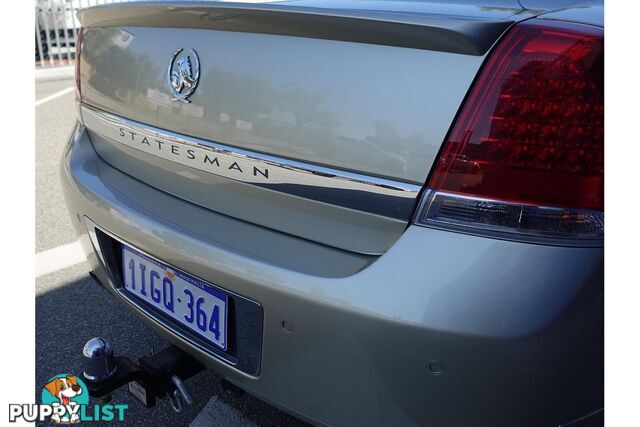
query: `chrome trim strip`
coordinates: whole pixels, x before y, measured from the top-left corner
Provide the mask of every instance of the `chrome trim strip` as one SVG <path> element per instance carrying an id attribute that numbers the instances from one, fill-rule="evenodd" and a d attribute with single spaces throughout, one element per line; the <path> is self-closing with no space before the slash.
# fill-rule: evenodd
<path id="1" fill-rule="evenodd" d="M 407 221 L 411 218 L 421 185 L 369 176 L 249 151 L 160 129 L 114 115 L 83 104 L 81 108 L 84 124 L 91 131 L 124 145 L 179 164 L 245 183 L 334 205 Z"/>

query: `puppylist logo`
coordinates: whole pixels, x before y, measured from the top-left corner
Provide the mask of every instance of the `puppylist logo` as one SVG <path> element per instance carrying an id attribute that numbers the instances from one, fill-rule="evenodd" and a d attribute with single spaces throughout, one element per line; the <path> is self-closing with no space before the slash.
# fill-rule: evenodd
<path id="1" fill-rule="evenodd" d="M 88 405 L 88 393 L 85 384 L 74 375 L 69 375 L 61 374 L 50 379 L 45 385 L 42 391 L 42 404 L 50 406 L 52 409 L 51 421 L 55 423 L 64 423 L 68 424 L 81 422 L 79 413 L 80 405 Z"/>
<path id="2" fill-rule="evenodd" d="M 59 374 L 49 379 L 42 389 L 41 398 L 41 404 L 9 404 L 9 421 L 14 422 L 21 420 L 29 422 L 42 422 L 49 419 L 56 424 L 75 424 L 84 421 L 123 421 L 128 405 L 120 404 L 94 405 L 90 407 L 88 389 L 83 381 L 75 375 L 67 374 Z"/>

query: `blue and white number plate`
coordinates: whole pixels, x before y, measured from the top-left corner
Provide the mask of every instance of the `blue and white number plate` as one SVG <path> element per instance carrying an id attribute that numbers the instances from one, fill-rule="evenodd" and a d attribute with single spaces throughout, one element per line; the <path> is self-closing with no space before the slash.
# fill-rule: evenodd
<path id="1" fill-rule="evenodd" d="M 227 346 L 226 322 L 227 318 L 227 295 L 196 278 L 174 269 L 128 247 L 123 245 L 122 250 L 124 283 L 126 292 L 134 295 L 167 315 L 175 321 L 205 340 L 224 350 Z"/>

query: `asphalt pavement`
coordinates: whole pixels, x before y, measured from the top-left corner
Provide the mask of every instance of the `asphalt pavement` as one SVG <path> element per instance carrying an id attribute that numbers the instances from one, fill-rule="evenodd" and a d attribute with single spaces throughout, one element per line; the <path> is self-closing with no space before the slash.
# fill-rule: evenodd
<path id="1" fill-rule="evenodd" d="M 90 337 L 103 336 L 110 339 L 117 354 L 134 358 L 165 347 L 166 343 L 130 312 L 112 298 L 109 293 L 95 284 L 89 276 L 87 263 L 81 262 L 36 278 L 36 398 L 39 402 L 42 387 L 51 376 L 61 373 L 82 373 L 82 347 Z M 36 106 L 36 252 L 41 254 L 54 253 L 61 247 L 68 246 L 76 240 L 62 194 L 59 171 L 63 151 L 76 119 L 73 107 L 74 92 L 66 89 L 73 87 L 74 79 L 36 80 L 36 101 L 50 99 Z M 178 426 L 192 424 L 198 427 L 210 425 L 239 426 L 249 425 L 266 426 L 301 426 L 306 424 L 245 393 L 241 396 L 226 393 L 221 388 L 221 379 L 214 371 L 208 370 L 185 382 L 195 398 L 194 404 L 179 414 L 175 413 L 166 399 L 152 409 L 147 409 L 125 390 L 121 389 L 114 393 L 112 403 L 129 405 L 124 422 L 117 425 Z"/>

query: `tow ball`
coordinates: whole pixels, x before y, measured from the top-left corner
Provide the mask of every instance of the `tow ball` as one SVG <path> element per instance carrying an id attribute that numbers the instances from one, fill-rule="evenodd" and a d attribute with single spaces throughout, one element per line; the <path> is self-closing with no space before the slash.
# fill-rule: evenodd
<path id="1" fill-rule="evenodd" d="M 88 340 L 83 349 L 84 363 L 84 371 L 82 375 L 85 381 L 90 396 L 103 400 L 109 400 L 113 391 L 123 386 L 128 385 L 129 392 L 148 408 L 154 407 L 157 400 L 168 396 L 174 411 L 179 412 L 187 405 L 191 405 L 193 401 L 184 381 L 204 370 L 204 366 L 191 356 L 174 345 L 170 345 L 162 350 L 151 355 L 140 357 L 137 364 L 127 357 L 115 356 L 112 346 L 106 338 L 96 337 Z"/>

